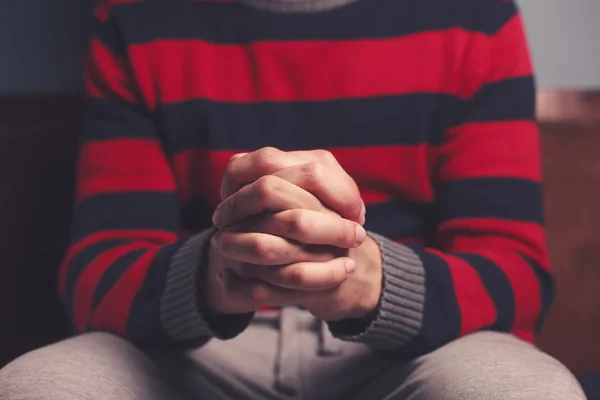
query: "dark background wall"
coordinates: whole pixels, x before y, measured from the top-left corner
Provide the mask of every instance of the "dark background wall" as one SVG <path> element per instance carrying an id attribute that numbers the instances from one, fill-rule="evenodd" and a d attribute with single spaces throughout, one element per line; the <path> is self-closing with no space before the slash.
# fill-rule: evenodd
<path id="1" fill-rule="evenodd" d="M 88 16 L 97 0 L 0 0 L 0 95 L 7 95 L 29 93 L 53 93 L 76 92 L 81 88 L 81 72 L 88 34 Z"/>
<path id="2" fill-rule="evenodd" d="M 89 10 L 97 0 L 0 0 L 0 95 L 30 93 L 54 93 L 77 92 L 81 89 L 81 65 L 85 51 Z M 541 86 L 548 87 L 600 87 L 600 0 L 518 0 L 525 16 Z"/>

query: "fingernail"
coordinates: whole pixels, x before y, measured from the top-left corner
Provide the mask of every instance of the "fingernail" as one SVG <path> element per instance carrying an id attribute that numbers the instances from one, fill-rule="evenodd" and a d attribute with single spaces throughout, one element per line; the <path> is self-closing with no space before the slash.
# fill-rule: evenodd
<path id="1" fill-rule="evenodd" d="M 345 264 L 345 267 L 348 274 L 350 274 L 354 272 L 356 268 L 356 264 L 354 260 L 350 259 L 348 259 Z"/>
<path id="2" fill-rule="evenodd" d="M 356 225 L 355 232 L 355 239 L 357 244 L 360 245 L 363 243 L 366 238 L 367 234 L 365 229 L 361 226 L 360 225 Z"/>

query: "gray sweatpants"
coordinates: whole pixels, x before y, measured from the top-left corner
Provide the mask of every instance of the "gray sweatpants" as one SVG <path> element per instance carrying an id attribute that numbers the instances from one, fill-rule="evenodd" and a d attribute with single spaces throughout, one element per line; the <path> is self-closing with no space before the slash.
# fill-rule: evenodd
<path id="1" fill-rule="evenodd" d="M 170 352 L 151 353 L 142 351 L 123 339 L 104 333 L 85 334 L 26 354 L 0 371 L 0 400 L 119 400 L 200 399 L 214 400 L 229 399 L 302 399 L 319 400 L 352 399 L 377 400 L 382 399 L 405 400 L 496 400 L 502 399 L 553 400 L 581 400 L 585 398 L 576 380 L 560 363 L 528 344 L 506 334 L 488 332 L 469 335 L 412 362 L 401 365 L 372 352 L 364 345 L 338 341 L 319 329 L 323 326 L 306 312 L 292 308 L 284 310 L 281 317 L 258 317 L 243 334 L 227 342 L 213 340 L 203 347 L 185 354 Z"/>

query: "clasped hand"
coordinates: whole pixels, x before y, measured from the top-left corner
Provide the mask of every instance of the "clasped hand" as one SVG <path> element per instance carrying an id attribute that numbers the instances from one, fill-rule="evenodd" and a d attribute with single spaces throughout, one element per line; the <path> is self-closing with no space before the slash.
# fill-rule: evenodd
<path id="1" fill-rule="evenodd" d="M 284 152 L 273 148 L 264 148 L 254 152 L 233 156 L 226 169 L 221 189 L 222 202 L 213 214 L 213 222 L 217 230 L 210 242 L 208 275 L 204 292 L 211 312 L 219 314 L 238 314 L 251 312 L 265 306 L 301 305 L 318 318 L 329 321 L 368 317 L 377 306 L 381 292 L 382 270 L 378 246 L 367 234 L 363 227 L 365 220 L 365 207 L 355 182 L 342 168 L 331 153 L 322 150 L 310 151 Z"/>

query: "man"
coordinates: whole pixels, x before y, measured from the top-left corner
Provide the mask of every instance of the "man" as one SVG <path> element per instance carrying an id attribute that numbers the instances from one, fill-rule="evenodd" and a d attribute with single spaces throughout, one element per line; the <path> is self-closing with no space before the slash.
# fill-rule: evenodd
<path id="1" fill-rule="evenodd" d="M 80 335 L 21 357 L 0 374 L 1 399 L 378 399 L 417 400 L 528 399 L 584 399 L 575 379 L 556 361 L 529 345 L 551 300 L 553 286 L 542 226 L 538 132 L 534 120 L 534 83 L 522 24 L 512 0 L 322 0 L 158 1 L 111 0 L 98 6 L 86 75 L 88 104 L 80 150 L 77 197 L 71 245 L 59 273 L 60 294 Z"/>

